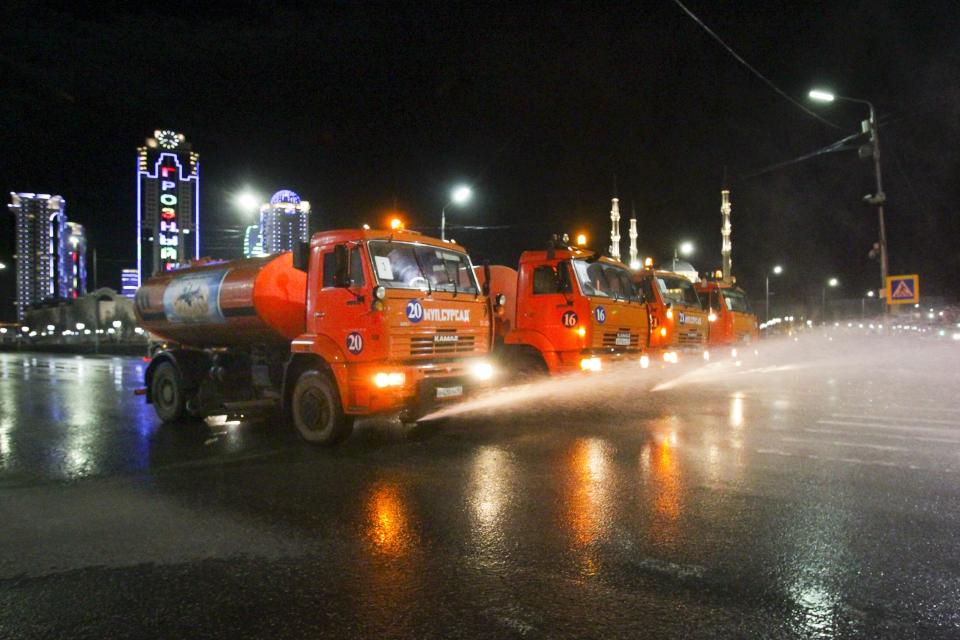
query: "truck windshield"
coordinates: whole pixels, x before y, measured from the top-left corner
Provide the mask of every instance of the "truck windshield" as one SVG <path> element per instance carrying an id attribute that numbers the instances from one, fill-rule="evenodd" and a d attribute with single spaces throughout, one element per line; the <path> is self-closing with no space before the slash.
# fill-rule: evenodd
<path id="1" fill-rule="evenodd" d="M 429 290 L 473 294 L 478 294 L 479 290 L 469 258 L 465 253 L 424 245 L 402 242 L 374 240 L 367 243 L 379 284 L 388 288 Z"/>
<path id="2" fill-rule="evenodd" d="M 722 292 L 724 298 L 728 309 L 734 312 L 749 313 L 750 309 L 749 304 L 745 295 L 742 291 L 731 289 L 723 289 Z"/>
<path id="3" fill-rule="evenodd" d="M 676 276 L 656 276 L 657 284 L 664 301 L 680 305 L 700 307 L 700 301 L 692 283 L 688 280 L 682 277 Z"/>
<path id="4" fill-rule="evenodd" d="M 640 295 L 633 283 L 630 273 L 627 269 L 598 261 L 590 263 L 584 260 L 573 260 L 573 266 L 583 293 L 588 296 L 603 297 L 636 301 L 641 299 Z"/>

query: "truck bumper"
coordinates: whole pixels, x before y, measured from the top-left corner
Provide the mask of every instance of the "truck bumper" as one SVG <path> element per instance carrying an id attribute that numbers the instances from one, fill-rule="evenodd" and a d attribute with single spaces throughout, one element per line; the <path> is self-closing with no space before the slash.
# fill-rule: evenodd
<path id="1" fill-rule="evenodd" d="M 646 352 L 640 350 L 624 351 L 609 351 L 593 349 L 586 349 L 581 351 L 558 352 L 554 366 L 549 367 L 551 375 L 558 375 L 572 373 L 582 373 L 586 374 L 598 371 L 602 371 L 626 362 L 639 362 Z M 547 360 L 549 365 L 551 361 Z"/>
<path id="2" fill-rule="evenodd" d="M 386 414 L 400 412 L 415 419 L 432 411 L 440 405 L 459 401 L 482 389 L 489 388 L 491 380 L 484 380 L 476 374 L 478 364 L 487 363 L 486 359 L 472 358 L 456 362 L 404 364 L 386 366 L 357 364 L 346 368 L 347 390 L 342 399 L 345 413 L 352 415 Z M 395 383 L 380 387 L 376 382 L 378 374 L 395 374 L 391 381 Z"/>

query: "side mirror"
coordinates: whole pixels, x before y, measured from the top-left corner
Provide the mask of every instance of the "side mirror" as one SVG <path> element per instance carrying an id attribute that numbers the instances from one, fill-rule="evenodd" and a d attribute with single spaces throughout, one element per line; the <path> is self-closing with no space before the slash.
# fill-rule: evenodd
<path id="1" fill-rule="evenodd" d="M 483 271 L 484 281 L 482 287 L 482 291 L 483 295 L 488 296 L 490 292 L 491 272 L 489 261 L 484 261 L 483 265 Z"/>
<path id="2" fill-rule="evenodd" d="M 308 242 L 296 242 L 293 247 L 293 267 L 298 270 L 305 272 L 307 272 L 309 267 L 310 243 Z"/>
<path id="3" fill-rule="evenodd" d="M 341 244 L 334 247 L 335 267 L 334 286 L 339 287 L 346 287 L 350 285 L 349 262 L 349 253 L 345 245 Z"/>

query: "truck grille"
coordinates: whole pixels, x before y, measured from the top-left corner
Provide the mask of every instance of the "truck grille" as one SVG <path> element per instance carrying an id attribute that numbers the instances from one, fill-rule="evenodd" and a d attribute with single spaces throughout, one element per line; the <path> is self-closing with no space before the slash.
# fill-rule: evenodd
<path id="1" fill-rule="evenodd" d="M 703 343 L 703 335 L 700 331 L 694 330 L 680 333 L 678 337 L 678 343 L 683 346 L 696 346 Z"/>
<path id="2" fill-rule="evenodd" d="M 414 356 L 449 355 L 474 352 L 475 347 L 475 335 L 459 334 L 454 330 L 440 330 L 433 335 L 415 335 L 410 337 L 410 348 L 409 355 Z"/>
<path id="3" fill-rule="evenodd" d="M 613 331 L 604 332 L 602 339 L 602 347 L 606 349 L 622 350 L 631 349 L 635 349 L 639 347 L 639 334 L 634 333 L 630 333 L 629 329 L 624 328 Z"/>

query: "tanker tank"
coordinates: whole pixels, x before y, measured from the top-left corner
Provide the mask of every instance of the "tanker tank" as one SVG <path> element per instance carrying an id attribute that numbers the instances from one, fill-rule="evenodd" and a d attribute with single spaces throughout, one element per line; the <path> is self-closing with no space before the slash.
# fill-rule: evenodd
<path id="1" fill-rule="evenodd" d="M 205 264 L 155 276 L 142 285 L 135 296 L 135 311 L 141 326 L 148 331 L 169 341 L 196 348 L 228 347 L 257 344 L 288 343 L 304 331 L 305 326 L 307 274 L 292 267 L 292 254 L 288 252 L 279 255 Z"/>

